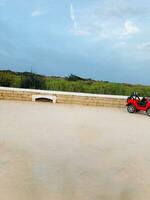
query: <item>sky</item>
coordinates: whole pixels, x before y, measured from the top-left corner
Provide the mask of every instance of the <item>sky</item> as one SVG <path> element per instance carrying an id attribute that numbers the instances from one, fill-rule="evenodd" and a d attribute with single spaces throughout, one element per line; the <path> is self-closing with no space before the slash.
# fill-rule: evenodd
<path id="1" fill-rule="evenodd" d="M 115 82 L 121 82 L 143 84 L 150 85 L 150 0 L 144 0 L 140 1 L 136 0 L 0 0 L 0 69 L 6 69 L 18 71 L 31 71 L 45 75 L 66 76 L 73 74 L 87 78 L 91 78 L 97 80 L 105 80 Z"/>

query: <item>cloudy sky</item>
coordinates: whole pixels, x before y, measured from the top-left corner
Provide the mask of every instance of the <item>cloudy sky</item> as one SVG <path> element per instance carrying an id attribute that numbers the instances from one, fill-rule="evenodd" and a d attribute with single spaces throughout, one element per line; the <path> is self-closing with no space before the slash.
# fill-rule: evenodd
<path id="1" fill-rule="evenodd" d="M 30 71 L 31 69 L 35 72 L 50 75 L 66 76 L 72 73 L 80 76 L 87 77 L 99 80 L 105 80 L 119 82 L 126 82 L 148 84 L 150 85 L 150 0 L 144 0 L 140 1 L 136 0 L 0 0 L 0 69 L 9 69 L 19 71 Z"/>

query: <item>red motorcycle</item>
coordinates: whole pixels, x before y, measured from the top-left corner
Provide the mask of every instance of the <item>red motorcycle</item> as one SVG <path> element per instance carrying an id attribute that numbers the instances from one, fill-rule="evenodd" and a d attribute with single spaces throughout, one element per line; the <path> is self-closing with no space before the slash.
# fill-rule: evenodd
<path id="1" fill-rule="evenodd" d="M 135 113 L 139 111 L 143 111 L 147 113 L 148 116 L 150 116 L 150 99 L 146 97 L 144 97 L 140 98 L 138 94 L 134 92 L 131 96 L 127 98 L 127 111 L 130 113 Z"/>

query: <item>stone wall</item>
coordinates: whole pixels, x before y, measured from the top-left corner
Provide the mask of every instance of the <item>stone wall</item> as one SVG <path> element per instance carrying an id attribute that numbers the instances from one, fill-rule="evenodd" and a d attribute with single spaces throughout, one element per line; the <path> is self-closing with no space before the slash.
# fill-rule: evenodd
<path id="1" fill-rule="evenodd" d="M 56 103 L 69 104 L 75 104 L 93 106 L 121 107 L 125 107 L 126 103 L 126 98 L 128 98 L 124 96 L 108 95 L 100 95 L 94 94 L 76 93 L 70 92 L 50 91 L 40 90 L 22 89 L 12 88 L 0 87 L 0 100 L 11 100 L 28 101 L 32 101 L 33 94 L 34 95 L 40 95 L 43 97 L 47 97 L 48 95 L 52 96 L 52 95 L 56 97 Z"/>

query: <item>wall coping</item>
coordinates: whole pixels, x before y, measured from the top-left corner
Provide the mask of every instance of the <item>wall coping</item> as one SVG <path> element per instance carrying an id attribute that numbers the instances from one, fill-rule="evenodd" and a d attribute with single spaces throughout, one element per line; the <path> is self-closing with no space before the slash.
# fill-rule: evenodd
<path id="1" fill-rule="evenodd" d="M 97 94 L 85 93 L 71 92 L 55 91 L 48 90 L 44 90 L 28 89 L 16 88 L 4 87 L 0 87 L 0 91 L 8 91 L 21 92 L 25 92 L 38 93 L 43 94 L 58 95 L 67 95 L 72 96 L 93 97 L 105 98 L 118 99 L 123 99 L 123 100 L 127 99 L 127 96 L 117 95 L 113 95 Z"/>

